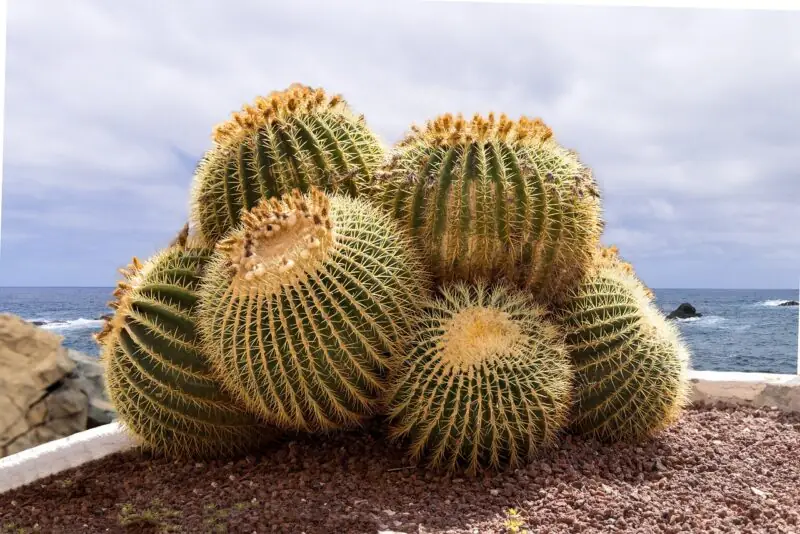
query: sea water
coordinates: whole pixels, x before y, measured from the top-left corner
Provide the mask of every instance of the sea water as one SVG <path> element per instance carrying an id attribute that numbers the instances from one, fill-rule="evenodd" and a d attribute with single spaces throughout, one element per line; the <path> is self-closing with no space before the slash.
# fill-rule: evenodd
<path id="1" fill-rule="evenodd" d="M 691 303 L 703 317 L 675 321 L 692 352 L 692 368 L 699 370 L 764 372 L 793 374 L 797 372 L 798 350 L 798 306 L 779 306 L 789 300 L 800 300 L 796 290 L 654 289 L 657 306 L 667 314 L 683 302 Z M 42 322 L 41 327 L 63 336 L 65 346 L 92 355 L 97 355 L 99 349 L 91 336 L 102 326 L 101 316 L 112 312 L 105 305 L 112 297 L 113 288 L 0 288 L 0 313 L 7 312 L 18 315 L 27 320 Z"/>

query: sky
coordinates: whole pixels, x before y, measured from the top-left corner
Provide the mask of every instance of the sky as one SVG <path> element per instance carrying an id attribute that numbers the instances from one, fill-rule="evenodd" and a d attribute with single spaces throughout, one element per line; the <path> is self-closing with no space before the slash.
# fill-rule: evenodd
<path id="1" fill-rule="evenodd" d="M 256 97 L 298 81 L 341 94 L 390 147 L 411 127 L 444 112 L 541 116 L 563 146 L 576 150 L 593 171 L 602 191 L 606 224 L 603 243 L 616 245 L 646 283 L 654 288 L 797 288 L 800 277 L 800 105 L 794 104 L 800 92 L 800 12 L 788 12 L 402 2 L 193 0 L 189 2 L 80 0 L 9 1 L 0 267 L 0 286 L 112 286 L 132 256 L 145 258 L 167 244 L 187 219 L 189 191 L 195 164 L 210 145 L 213 126 Z"/>

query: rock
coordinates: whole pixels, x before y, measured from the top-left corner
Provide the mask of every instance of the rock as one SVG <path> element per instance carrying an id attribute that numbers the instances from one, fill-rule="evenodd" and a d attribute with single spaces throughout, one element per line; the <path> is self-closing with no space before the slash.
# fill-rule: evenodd
<path id="1" fill-rule="evenodd" d="M 37 321 L 31 321 L 30 323 L 36 326 L 40 326 L 48 323 L 45 321 L 41 321 L 35 320 Z"/>
<path id="2" fill-rule="evenodd" d="M 77 364 L 69 358 L 60 336 L 37 327 L 12 314 L 0 314 L 0 458 L 40 444 L 86 430 L 89 410 L 88 394 L 81 388 L 81 382 L 75 373 Z"/>
<path id="3" fill-rule="evenodd" d="M 703 313 L 698 313 L 695 308 L 689 303 L 681 303 L 677 309 L 670 313 L 667 317 L 667 319 L 683 319 L 697 317 L 701 317 Z"/>
<path id="4" fill-rule="evenodd" d="M 789 301 L 784 302 L 780 304 L 778 305 L 780 306 L 796 306 L 800 305 L 800 303 L 797 301 L 791 300 Z"/>
<path id="5" fill-rule="evenodd" d="M 81 382 L 81 388 L 89 397 L 89 413 L 87 427 L 92 428 L 110 423 L 116 419 L 116 413 L 110 401 L 104 382 L 104 368 L 99 359 L 68 348 L 68 357 L 75 362 L 77 379 Z"/>

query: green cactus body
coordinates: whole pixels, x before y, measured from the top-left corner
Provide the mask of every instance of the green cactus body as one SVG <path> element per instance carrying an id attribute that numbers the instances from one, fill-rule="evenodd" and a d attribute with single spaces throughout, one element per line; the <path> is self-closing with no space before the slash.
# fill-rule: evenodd
<path id="1" fill-rule="evenodd" d="M 526 292 L 504 284 L 490 286 L 482 281 L 472 284 L 459 281 L 443 285 L 440 296 L 429 301 L 418 323 L 412 349 L 396 372 L 392 374 L 389 406 L 390 436 L 394 439 L 409 439 L 411 459 L 426 457 L 431 466 L 452 471 L 463 468 L 470 474 L 487 467 L 515 466 L 531 459 L 539 450 L 550 445 L 566 423 L 569 413 L 572 372 L 560 332 L 546 317 L 544 309 L 537 306 Z"/>
<path id="2" fill-rule="evenodd" d="M 278 433 L 237 405 L 217 381 L 213 369 L 202 350 L 195 322 L 197 291 L 204 267 L 212 255 L 212 250 L 183 242 L 164 249 L 142 265 L 136 258 L 115 291 L 118 300 L 113 304 L 117 309 L 97 338 L 102 347 L 102 357 L 109 396 L 122 422 L 146 448 L 175 457 L 210 457 L 240 453 L 274 439 Z"/>
<path id="3" fill-rule="evenodd" d="M 424 129 L 415 129 L 398 144 L 382 169 L 370 193 L 416 237 L 439 280 L 505 277 L 548 302 L 557 301 L 566 290 L 575 286 L 589 265 L 602 228 L 599 193 L 590 170 L 579 161 L 575 153 L 564 149 L 553 140 L 551 130 L 538 119 L 522 118 L 514 122 L 503 116 L 497 121 L 491 113 L 487 119 L 476 115 L 471 122 L 447 114 L 430 121 Z"/>
<path id="4" fill-rule="evenodd" d="M 604 441 L 638 440 L 650 436 L 667 427 L 677 419 L 686 402 L 688 389 L 687 372 L 690 355 L 677 330 L 652 303 L 643 284 L 636 278 L 630 266 L 613 256 L 599 258 L 594 271 L 572 295 L 560 315 L 567 335 L 566 342 L 575 370 L 575 405 L 571 427 L 574 432 Z"/>
<path id="5" fill-rule="evenodd" d="M 357 196 L 371 179 L 384 158 L 384 148 L 379 140 L 366 124 L 363 117 L 355 115 L 340 95 L 329 96 L 322 90 L 295 84 L 283 91 L 276 91 L 235 113 L 230 121 L 215 127 L 214 146 L 204 156 L 196 169 L 191 198 L 191 217 L 193 224 L 208 243 L 215 243 L 240 223 L 241 213 L 252 208 L 263 198 L 277 197 L 296 188 L 306 193 L 310 186 Z"/>
<path id="6" fill-rule="evenodd" d="M 309 197 L 296 190 L 282 198 L 265 200 L 243 216 L 243 225 L 219 243 L 203 285 L 200 316 L 208 349 L 227 385 L 251 409 L 279 427 L 299 431 L 323 431 L 356 426 L 379 409 L 385 387 L 384 378 L 391 360 L 401 354 L 408 337 L 409 324 L 428 288 L 426 275 L 395 221 L 363 199 L 355 199 L 345 195 L 327 195 L 314 187 Z"/>

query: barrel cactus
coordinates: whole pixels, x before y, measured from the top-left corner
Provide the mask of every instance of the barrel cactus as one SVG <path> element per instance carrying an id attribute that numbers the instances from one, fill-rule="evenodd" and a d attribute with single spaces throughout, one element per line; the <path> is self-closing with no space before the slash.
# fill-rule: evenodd
<path id="1" fill-rule="evenodd" d="M 263 199 L 256 207 L 244 214 L 242 226 L 218 243 L 201 290 L 200 317 L 208 349 L 229 391 L 234 391 L 249 408 L 277 426 L 290 430 L 317 432 L 357 426 L 379 409 L 390 363 L 403 352 L 413 316 L 428 289 L 427 278 L 419 260 L 395 222 L 363 198 L 326 194 L 314 187 L 308 196 L 297 190 L 280 198 Z"/>
<path id="2" fill-rule="evenodd" d="M 688 388 L 687 373 L 690 355 L 675 326 L 669 323 L 652 302 L 644 286 L 629 269 L 619 261 L 611 261 L 600 257 L 594 270 L 573 293 L 565 306 L 558 314 L 567 333 L 566 342 L 575 371 L 575 406 L 570 427 L 575 433 L 606 441 L 634 441 L 653 435 L 676 421 L 687 400 Z"/>
<path id="3" fill-rule="evenodd" d="M 238 405 L 221 387 L 201 347 L 195 314 L 200 277 L 213 251 L 196 244 L 183 233 L 176 242 L 143 263 L 136 259 L 122 272 L 125 278 L 118 283 L 112 305 L 116 310 L 96 338 L 102 349 L 101 357 L 105 368 L 105 378 L 110 398 L 122 422 L 146 449 L 177 457 L 214 457 L 244 452 L 274 439 L 278 433 Z"/>
<path id="4" fill-rule="evenodd" d="M 528 289 L 546 302 L 556 301 L 579 280 L 589 266 L 602 229 L 600 194 L 590 169 L 580 162 L 575 152 L 562 148 L 553 138 L 551 129 L 540 120 L 523 117 L 514 122 L 502 114 L 497 120 L 492 113 L 486 118 L 476 114 L 471 121 L 445 114 L 429 121 L 424 128 L 416 128 L 395 146 L 369 192 L 409 230 L 425 253 L 435 274 L 441 281 L 504 277 Z"/>
<path id="5" fill-rule="evenodd" d="M 429 300 L 415 328 L 414 345 L 392 376 L 387 411 L 390 423 L 390 439 L 410 441 L 410 455 L 415 461 L 425 457 L 430 466 L 452 472 L 464 468 L 467 474 L 473 474 L 480 469 L 519 465 L 535 456 L 538 451 L 552 443 L 567 421 L 570 406 L 572 371 L 560 331 L 548 320 L 545 310 L 533 302 L 528 293 L 503 283 L 490 284 L 479 279 L 475 284 L 457 281 L 443 285 L 440 296 Z"/>
<path id="6" fill-rule="evenodd" d="M 252 208 L 263 198 L 277 197 L 296 188 L 305 193 L 311 185 L 332 192 L 342 192 L 356 197 L 371 179 L 384 157 L 383 145 L 367 125 L 363 116 L 355 115 L 341 95 L 328 95 L 323 89 L 294 84 L 282 91 L 275 91 L 234 113 L 231 119 L 214 128 L 212 148 L 204 155 L 195 172 L 191 197 L 191 210 L 193 225 L 208 243 L 215 243 L 239 223 L 242 213 Z"/>

